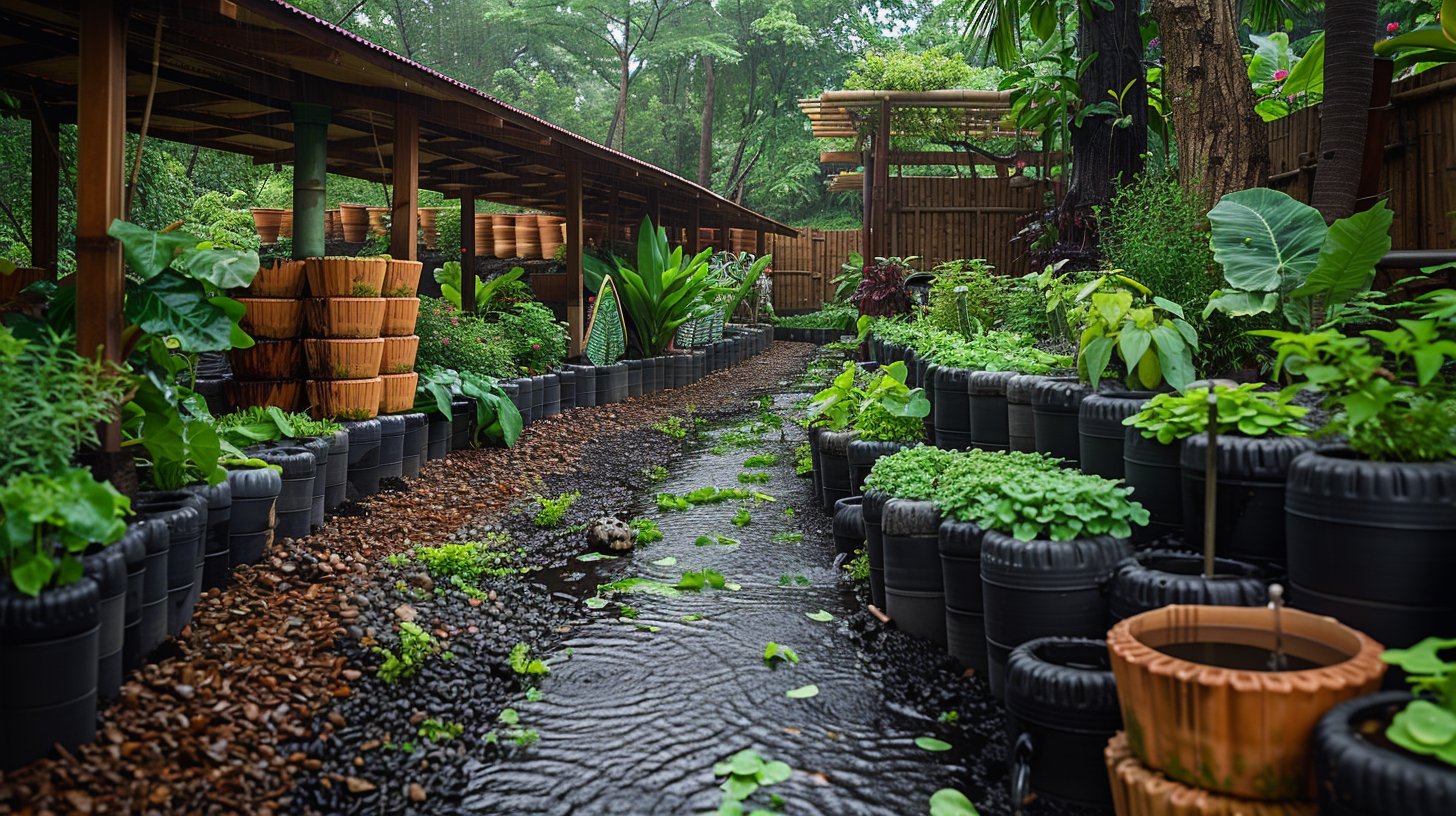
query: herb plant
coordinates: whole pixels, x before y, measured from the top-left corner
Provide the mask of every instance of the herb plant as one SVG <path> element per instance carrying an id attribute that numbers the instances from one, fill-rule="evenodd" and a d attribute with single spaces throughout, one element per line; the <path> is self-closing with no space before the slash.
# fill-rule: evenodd
<path id="1" fill-rule="evenodd" d="M 399 634 L 400 640 L 400 651 L 396 653 L 386 648 L 377 646 L 372 650 L 384 658 L 377 672 L 378 677 L 385 682 L 392 684 L 411 677 L 418 673 L 430 656 L 435 652 L 436 644 L 433 636 L 413 622 L 405 621 L 400 624 Z"/>
<path id="2" fill-rule="evenodd" d="M 962 454 L 941 476 L 935 501 L 944 514 L 1029 541 L 1044 538 L 1056 541 L 1068 541 L 1090 536 L 1107 535 L 1123 538 L 1131 535 L 1133 524 L 1146 525 L 1150 515 L 1141 505 L 1129 499 L 1132 490 L 1115 481 L 1056 467 L 1051 459 L 1028 454 L 974 451 Z"/>
<path id="3" fill-rule="evenodd" d="M 564 493 L 555 499 L 550 499 L 539 496 L 535 499 L 540 509 L 533 519 L 533 523 L 538 527 L 545 528 L 552 528 L 557 526 L 571 506 L 580 496 L 579 492 Z"/>
<path id="4" fill-rule="evenodd" d="M 1456 648 L 1456 639 L 1441 639 L 1432 637 L 1425 639 L 1408 649 L 1391 649 L 1382 654 L 1382 660 L 1402 669 L 1407 673 L 1415 698 L 1394 718 L 1384 733 L 1393 743 L 1415 754 L 1431 757 L 1456 767 L 1456 664 L 1443 659 L 1440 652 Z"/>
<path id="5" fill-rule="evenodd" d="M 1309 410 L 1290 403 L 1285 395 L 1261 391 L 1262 384 L 1252 383 L 1230 388 L 1220 388 L 1216 391 L 1218 430 L 1219 435 L 1263 436 L 1268 435 L 1291 436 L 1305 435 L 1309 429 L 1300 421 Z M 1208 388 L 1197 388 L 1182 394 L 1157 394 L 1140 412 L 1123 420 L 1123 425 L 1138 428 L 1145 438 L 1168 444 L 1207 432 L 1209 412 L 1207 402 Z"/>
<path id="6" fill-rule="evenodd" d="M 792 768 L 785 763 L 778 761 L 767 761 L 750 749 L 745 749 L 734 754 L 724 761 L 716 763 L 713 768 L 714 776 L 725 778 L 720 787 L 723 792 L 723 800 L 717 812 L 721 816 L 771 816 L 770 810 L 755 810 L 747 812 L 743 803 L 763 787 L 784 782 L 792 776 Z"/>
<path id="7" fill-rule="evenodd" d="M 0 484 L 0 566 L 11 584 L 24 595 L 35 597 L 46 587 L 70 585 L 83 576 L 83 567 L 79 557 L 92 544 L 108 545 L 121 538 L 127 529 L 122 516 L 130 511 L 130 501 L 107 482 L 98 482 L 87 469 L 63 468 L 53 474 L 21 473 Z"/>
<path id="8" fill-rule="evenodd" d="M 865 481 L 865 489 L 881 491 L 896 498 L 928 500 L 934 497 L 937 477 L 957 459 L 957 453 L 924 445 L 907 449 L 881 458 L 876 461 Z"/>

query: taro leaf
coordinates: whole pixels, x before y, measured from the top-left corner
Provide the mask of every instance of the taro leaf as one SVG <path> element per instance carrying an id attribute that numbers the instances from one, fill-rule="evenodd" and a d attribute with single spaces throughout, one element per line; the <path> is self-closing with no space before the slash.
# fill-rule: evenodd
<path id="1" fill-rule="evenodd" d="M 1286 97 L 1302 94 L 1324 94 L 1325 37 L 1322 31 L 1292 68 L 1281 89 L 1281 94 Z"/>
<path id="2" fill-rule="evenodd" d="M 190 277 L 224 290 L 245 287 L 252 283 L 259 270 L 259 259 L 255 251 L 247 250 L 220 249 L 185 250 L 172 264 L 174 269 Z"/>
<path id="3" fill-rule="evenodd" d="M 915 739 L 915 745 L 927 751 L 934 752 L 942 752 L 951 750 L 952 745 L 936 738 L 925 736 L 920 736 Z"/>
<path id="4" fill-rule="evenodd" d="M 812 613 L 806 613 L 806 617 L 817 622 L 826 622 L 834 620 L 834 616 L 830 613 L 824 610 Z"/>
<path id="5" fill-rule="evenodd" d="M 113 221 L 108 230 L 108 235 L 122 243 L 123 253 L 127 266 L 144 280 L 148 280 L 169 267 L 176 256 L 184 250 L 195 247 L 199 241 L 196 237 L 182 232 L 155 232 L 118 219 Z"/>
<path id="6" fill-rule="evenodd" d="M 1278 305 L 1278 293 L 1269 293 L 1236 291 L 1226 292 L 1219 290 L 1214 292 L 1202 314 L 1206 318 L 1216 311 L 1235 317 L 1271 313 Z"/>
<path id="7" fill-rule="evenodd" d="M 1317 263 L 1302 286 L 1289 293 L 1291 297 L 1323 296 L 1325 307 L 1342 304 L 1355 294 L 1368 289 L 1375 273 L 1375 265 L 1391 248 L 1389 231 L 1394 216 L 1382 199 L 1369 209 L 1338 220 L 1331 224 L 1319 254 Z"/>
<path id="8" fill-rule="evenodd" d="M 1215 258 L 1223 268 L 1226 281 L 1232 286 L 1248 292 L 1288 291 L 1302 284 L 1316 264 L 1328 230 L 1318 210 L 1301 203 L 1281 192 L 1265 188 L 1254 188 L 1225 195 L 1208 214 Z"/>
<path id="9" fill-rule="evenodd" d="M 817 696 L 819 693 L 818 685 L 811 684 L 786 691 L 785 696 L 794 699 L 807 699 Z"/>
<path id="10" fill-rule="evenodd" d="M 240 322 L 246 312 L 246 307 L 240 302 L 226 296 L 216 296 L 209 298 L 209 302 L 221 309 L 227 314 L 233 325 L 230 330 L 230 344 L 233 349 L 243 349 L 252 348 L 255 344 L 255 340 L 241 328 Z"/>
<path id="11" fill-rule="evenodd" d="M 182 350 L 188 352 L 221 351 L 232 347 L 234 321 L 224 307 L 212 302 L 201 283 L 187 278 L 169 269 L 132 288 L 125 305 L 127 319 L 149 334 L 176 337 Z"/>
<path id="12" fill-rule="evenodd" d="M 606 366 L 615 364 L 625 351 L 625 326 L 616 286 L 611 276 L 606 276 L 603 281 L 593 308 L 586 335 L 585 355 L 595 366 Z"/>
<path id="13" fill-rule="evenodd" d="M 945 788 L 937 791 L 930 797 L 930 807 L 929 816 L 979 816 L 978 812 L 971 801 L 957 789 Z"/>

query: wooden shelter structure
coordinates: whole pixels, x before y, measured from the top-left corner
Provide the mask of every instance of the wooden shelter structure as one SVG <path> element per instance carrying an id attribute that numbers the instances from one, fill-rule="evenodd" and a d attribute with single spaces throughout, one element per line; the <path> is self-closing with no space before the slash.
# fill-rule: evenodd
<path id="1" fill-rule="evenodd" d="M 686 229 L 690 247 L 696 249 L 704 228 L 750 230 L 762 249 L 765 232 L 793 235 L 795 231 L 669 172 L 576 135 L 277 0 L 0 0 L 0 87 L 20 102 L 20 114 L 33 121 L 34 264 L 55 271 L 57 248 L 58 124 L 75 123 L 78 129 L 77 240 L 78 346 L 114 358 L 119 354 L 124 281 L 120 245 L 106 234 L 112 220 L 121 217 L 130 157 L 123 155 L 126 131 L 249 155 L 257 163 L 294 163 L 294 256 L 322 255 L 327 172 L 394 184 L 391 255 L 415 259 L 418 193 L 421 186 L 461 199 L 462 223 L 471 225 L 477 198 L 544 210 L 566 217 L 567 317 L 574 354 L 582 336 L 582 235 L 586 219 L 605 221 L 615 235 L 649 215 L 655 223 Z M 474 230 L 462 229 L 463 255 L 474 257 Z M 473 308 L 474 287 L 462 287 L 467 308 Z"/>
<path id="2" fill-rule="evenodd" d="M 985 258 L 1003 272 L 1019 272 L 1011 243 L 1017 220 L 1041 207 L 1050 163 L 1060 161 L 1060 155 L 1020 149 L 1006 156 L 960 150 L 895 150 L 891 142 L 900 139 L 922 142 L 956 132 L 967 143 L 979 138 L 1035 136 L 1007 126 L 1011 107 L 1010 92 L 955 89 L 931 91 L 827 91 L 817 97 L 798 100 L 800 108 L 810 120 L 814 136 L 829 139 L 854 139 L 854 149 L 822 151 L 820 164 L 841 170 L 829 179 L 830 192 L 861 191 L 863 198 L 861 253 L 865 258 L 916 255 L 929 263 L 968 257 Z M 903 167 L 964 167 L 953 175 L 904 175 Z M 928 111 L 940 135 L 932 136 L 918 127 L 925 117 L 900 117 L 899 112 Z M 995 167 L 995 177 L 980 176 L 977 167 Z M 1036 178 L 1019 172 L 1024 167 L 1041 168 Z M 899 167 L 903 171 L 892 176 L 891 167 Z"/>

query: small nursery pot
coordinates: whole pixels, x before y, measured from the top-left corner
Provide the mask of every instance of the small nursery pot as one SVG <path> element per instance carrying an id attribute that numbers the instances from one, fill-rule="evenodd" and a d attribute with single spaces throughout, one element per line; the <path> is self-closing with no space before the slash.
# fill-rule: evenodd
<path id="1" fill-rule="evenodd" d="M 1064 467 L 1079 467 L 1080 441 L 1078 430 L 1080 406 L 1083 400 L 1095 392 L 1091 385 L 1079 382 L 1076 377 L 1045 377 L 1033 387 L 1031 401 L 1037 451 L 1063 460 Z"/>
<path id="2" fill-rule="evenodd" d="M 303 341 L 310 377 L 322 380 L 340 380 L 367 379 L 379 376 L 385 343 L 382 339 L 308 339 Z"/>
<path id="3" fill-rule="evenodd" d="M 97 582 L 85 577 L 69 585 L 44 590 L 35 598 L 20 595 L 7 588 L 0 591 L 0 676 L 0 734 L 0 771 L 15 770 L 51 753 L 56 742 L 71 751 L 94 739 L 96 725 L 100 594 Z"/>
<path id="4" fill-rule="evenodd" d="M 423 265 L 421 261 L 415 261 L 390 259 L 386 263 L 386 270 L 380 293 L 387 298 L 416 298 Z"/>
<path id="5" fill-rule="evenodd" d="M 381 379 L 383 384 L 379 410 L 380 414 L 396 414 L 413 410 L 418 382 L 418 373 L 411 373 L 382 375 Z"/>
<path id="6" fill-rule="evenodd" d="M 406 298 L 385 298 L 386 306 L 381 327 L 381 334 L 386 337 L 401 337 L 414 335 L 416 326 L 420 301 L 415 296 Z"/>
<path id="7" fill-rule="evenodd" d="M 383 380 L 378 377 L 368 379 L 323 381 L 319 380 L 310 380 L 306 382 L 310 406 L 310 413 L 316 418 L 323 418 L 355 421 L 371 419 L 378 415 L 383 395 Z"/>
<path id="8" fill-rule="evenodd" d="M 262 407 L 275 406 L 287 412 L 292 412 L 299 406 L 302 390 L 302 382 L 298 380 L 276 380 L 254 381 L 231 379 L 223 382 L 225 398 L 235 410 L 256 406 Z"/>
<path id="9" fill-rule="evenodd" d="M 304 270 L 304 261 L 298 260 L 285 261 L 277 260 L 271 266 L 260 267 L 252 282 L 245 288 L 246 296 L 252 298 L 273 298 L 296 299 L 302 297 L 305 279 Z"/>
<path id="10" fill-rule="evenodd" d="M 304 321 L 304 301 L 296 299 L 253 298 L 245 297 L 236 300 L 244 306 L 245 311 L 240 321 L 241 328 L 255 339 L 289 339 L 298 337 L 302 332 Z"/>
<path id="11" fill-rule="evenodd" d="M 1383 646 L 1335 620 L 1286 607 L 1280 611 L 1284 651 L 1299 669 L 1267 672 L 1266 656 L 1275 646 L 1273 611 L 1265 608 L 1176 605 L 1145 612 L 1118 623 L 1108 634 L 1108 645 L 1131 749 L 1143 763 L 1180 781 L 1239 797 L 1266 800 L 1308 799 L 1314 792 L 1309 740 L 1320 717 L 1336 704 L 1377 689 L 1387 667 L 1379 658 Z"/>
<path id="12" fill-rule="evenodd" d="M 383 258 L 369 258 L 330 256 L 305 259 L 305 268 L 310 294 L 315 298 L 377 298 L 382 294 L 388 261 Z"/>
<path id="13" fill-rule="evenodd" d="M 416 335 L 410 335 L 401 337 L 384 337 L 379 374 L 400 374 L 414 371 L 420 338 Z"/>
<path id="14" fill-rule="evenodd" d="M 235 377 L 245 380 L 293 380 L 303 373 L 303 351 L 298 339 L 282 340 L 256 340 L 252 347 L 244 349 L 233 349 L 228 352 L 229 364 Z"/>
<path id="15" fill-rule="evenodd" d="M 333 298 L 314 298 L 306 301 L 306 314 L 310 331 L 319 337 L 346 339 L 370 339 L 380 337 L 385 315 L 386 299 L 371 297 L 337 297 Z"/>
<path id="16" fill-rule="evenodd" d="M 1139 412 L 1155 392 L 1147 391 L 1111 391 L 1087 395 L 1080 404 L 1078 422 L 1080 467 L 1084 472 L 1116 480 L 1124 478 L 1124 448 L 1127 428 L 1122 424 L 1123 420 Z"/>

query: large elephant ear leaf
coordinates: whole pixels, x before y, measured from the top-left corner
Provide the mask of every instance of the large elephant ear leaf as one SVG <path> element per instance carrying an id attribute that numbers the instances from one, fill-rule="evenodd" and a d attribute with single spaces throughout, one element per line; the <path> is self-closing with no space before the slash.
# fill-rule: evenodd
<path id="1" fill-rule="evenodd" d="M 184 250 L 172 263 L 173 268 L 188 276 L 220 289 L 242 288 L 250 285 L 258 273 L 260 263 L 257 253 L 251 250 L 240 250 L 220 248 Z"/>
<path id="2" fill-rule="evenodd" d="M 126 263 L 133 272 L 145 280 L 150 279 L 169 267 L 180 253 L 197 245 L 198 239 L 194 236 L 180 232 L 161 232 L 149 230 L 119 219 L 112 221 L 107 234 L 121 242 Z"/>
<path id="3" fill-rule="evenodd" d="M 1325 306 L 1342 304 L 1355 294 L 1367 290 L 1374 278 L 1376 265 L 1391 248 L 1390 228 L 1393 220 L 1393 214 L 1382 199 L 1369 209 L 1338 220 L 1330 226 L 1316 264 L 1303 285 L 1289 294 L 1293 297 L 1323 296 Z"/>
<path id="4" fill-rule="evenodd" d="M 1254 188 L 1225 195 L 1208 214 L 1215 260 L 1223 267 L 1225 278 L 1232 287 L 1251 292 L 1287 291 L 1302 285 L 1316 264 L 1328 230 L 1318 211 L 1278 191 L 1265 188 Z"/>
<path id="5" fill-rule="evenodd" d="M 209 299 L 202 284 L 173 271 L 168 270 L 133 288 L 126 300 L 126 318 L 149 334 L 175 337 L 183 351 L 196 352 L 225 350 L 231 347 L 235 337 L 233 331 L 236 321 L 228 312 L 228 307 Z M 236 303 L 225 298 L 215 300 Z"/>
<path id="6" fill-rule="evenodd" d="M 589 361 L 598 366 L 613 365 L 625 351 L 625 326 L 615 284 L 608 274 L 603 280 L 595 302 L 586 334 L 585 355 Z"/>

